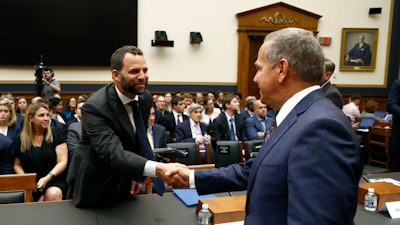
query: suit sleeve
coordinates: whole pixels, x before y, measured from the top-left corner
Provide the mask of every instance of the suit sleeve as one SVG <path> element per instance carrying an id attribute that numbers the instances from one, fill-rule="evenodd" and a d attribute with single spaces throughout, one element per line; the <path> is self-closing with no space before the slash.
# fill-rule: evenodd
<path id="1" fill-rule="evenodd" d="M 92 102 L 86 102 L 82 109 L 82 125 L 98 158 L 102 160 L 111 170 L 138 178 L 139 179 L 142 177 L 144 166 L 147 160 L 143 157 L 135 153 L 140 152 L 135 147 L 135 146 L 131 136 L 115 119 L 115 115 L 104 107 L 102 107 Z M 122 141 L 126 143 L 131 140 L 127 145 L 123 146 Z"/>
<path id="2" fill-rule="evenodd" d="M 67 140 L 68 152 L 68 156 L 70 160 L 71 160 L 74 153 L 78 148 L 79 141 L 79 137 L 80 138 L 77 130 L 73 128 L 77 127 L 73 124 L 71 124 L 68 129 Z"/>

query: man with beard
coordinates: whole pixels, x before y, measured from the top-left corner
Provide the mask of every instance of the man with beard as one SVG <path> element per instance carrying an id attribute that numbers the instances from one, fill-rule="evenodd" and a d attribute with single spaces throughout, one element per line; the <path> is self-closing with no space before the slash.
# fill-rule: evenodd
<path id="1" fill-rule="evenodd" d="M 151 94 L 146 89 L 149 77 L 147 64 L 142 52 L 139 48 L 132 46 L 124 46 L 115 51 L 111 57 L 110 65 L 113 82 L 100 89 L 86 101 L 82 109 L 82 137 L 79 144 L 79 150 L 75 152 L 71 163 L 67 179 L 69 186 L 68 197 L 73 198 L 76 207 L 103 207 L 137 194 L 141 188 L 141 184 L 147 176 L 152 177 L 157 194 L 162 195 L 164 188 L 164 184 L 160 178 L 169 184 L 175 181 L 184 182 L 179 176 L 166 177 L 165 172 L 172 167 L 183 166 L 179 164 L 165 164 L 156 162 L 146 137 L 147 123 L 152 102 Z"/>

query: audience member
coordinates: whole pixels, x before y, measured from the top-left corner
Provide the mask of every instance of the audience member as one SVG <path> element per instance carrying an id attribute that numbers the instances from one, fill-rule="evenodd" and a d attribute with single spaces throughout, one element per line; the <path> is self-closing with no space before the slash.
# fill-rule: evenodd
<path id="1" fill-rule="evenodd" d="M 61 86 L 59 82 L 54 78 L 54 73 L 52 69 L 47 67 L 43 69 L 43 85 L 44 83 L 43 92 L 43 96 L 45 100 L 49 100 L 55 93 L 61 92 Z"/>
<path id="2" fill-rule="evenodd" d="M 76 113 L 74 117 L 74 119 L 69 120 L 69 122 L 74 121 L 68 125 L 67 140 L 68 151 L 69 161 L 72 159 L 74 152 L 78 150 L 79 141 L 82 135 L 82 121 L 81 123 L 82 117 L 81 110 L 85 102 L 85 101 L 81 100 L 83 101 L 78 101 L 78 103 L 76 109 Z"/>
<path id="3" fill-rule="evenodd" d="M 75 111 L 77 106 L 77 101 L 76 99 L 72 97 L 73 98 L 68 99 L 66 106 L 67 107 L 60 112 L 60 113 L 65 120 L 66 124 L 70 119 L 76 118 L 73 116 L 75 115 Z"/>
<path id="4" fill-rule="evenodd" d="M 62 112 L 63 108 L 63 104 L 60 98 L 56 97 L 51 97 L 48 101 L 49 103 L 51 118 L 58 121 L 59 122 L 63 124 L 66 124 L 66 120 L 67 120 L 61 112 Z"/>
<path id="5" fill-rule="evenodd" d="M 4 94 L 0 96 L 0 102 L 1 100 L 5 100 L 9 102 L 10 102 L 10 103 L 14 109 L 15 110 L 17 108 L 15 102 L 15 100 L 12 94 L 10 93 L 6 93 L 8 94 Z M 22 127 L 23 125 L 24 119 L 24 115 L 23 117 L 20 113 L 16 114 L 16 123 Z"/>
<path id="6" fill-rule="evenodd" d="M 359 147 L 355 133 L 348 120 L 338 108 L 325 98 L 318 84 L 323 74 L 323 50 L 312 32 L 296 28 L 285 28 L 268 34 L 260 49 L 256 63 L 257 70 L 254 80 L 260 89 L 261 101 L 265 104 L 270 105 L 278 111 L 276 119 L 277 127 L 268 140 L 262 147 L 256 158 L 223 168 L 208 170 L 192 170 L 181 168 L 168 172 L 172 174 L 178 171 L 180 176 L 189 180 L 191 188 L 196 188 L 199 194 L 233 191 L 247 190 L 244 224 L 271 224 L 275 225 L 298 224 L 352 224 L 357 208 L 357 190 L 362 171 L 362 166 Z"/>
<path id="7" fill-rule="evenodd" d="M 207 93 L 207 99 L 213 99 L 211 100 L 215 101 L 215 97 L 214 92 L 211 91 Z"/>
<path id="8" fill-rule="evenodd" d="M 325 71 L 324 75 L 321 80 L 320 85 L 323 92 L 325 96 L 331 100 L 339 109 L 343 109 L 343 98 L 337 87 L 335 85 L 331 84 L 330 79 L 335 70 L 335 66 L 334 62 L 327 58 L 325 58 L 325 64 L 324 62 L 325 67 Z"/>
<path id="9" fill-rule="evenodd" d="M 223 110 L 223 105 L 222 100 L 224 96 L 224 92 L 220 91 L 216 91 L 214 97 L 215 95 L 215 100 L 214 104 L 215 108 L 220 108 L 222 112 Z"/>
<path id="10" fill-rule="evenodd" d="M 184 121 L 178 125 L 177 125 L 175 133 L 176 141 L 177 142 L 194 142 L 199 144 L 203 144 L 208 141 L 211 141 L 211 136 L 207 134 L 207 126 L 203 123 L 199 121 L 201 121 L 203 108 L 200 104 L 194 103 L 189 108 L 189 115 L 190 119 L 185 121 Z"/>
<path id="11" fill-rule="evenodd" d="M 378 105 L 378 103 L 374 100 L 370 100 L 366 102 L 365 106 L 365 110 L 361 112 L 361 117 L 366 117 L 371 118 L 378 119 L 375 115 L 374 113 L 376 109 L 377 111 Z"/>
<path id="12" fill-rule="evenodd" d="M 25 111 L 28 105 L 28 101 L 27 100 L 24 96 L 19 96 L 21 97 L 17 97 L 16 113 L 22 115 L 20 116 L 24 116 L 25 115 Z M 20 124 L 21 128 L 23 124 L 23 120 L 22 123 Z"/>
<path id="13" fill-rule="evenodd" d="M 165 99 L 165 110 L 169 112 L 173 111 L 172 110 L 171 103 L 172 97 L 171 93 L 167 93 L 164 95 Z"/>
<path id="14" fill-rule="evenodd" d="M 175 134 L 176 142 L 193 142 L 199 144 L 201 161 L 202 163 L 206 163 L 206 156 L 205 145 L 207 142 L 210 143 L 211 137 L 207 132 L 207 126 L 203 123 L 199 121 L 201 121 L 203 108 L 201 104 L 193 103 L 189 108 L 189 115 L 190 119 L 182 122 L 177 126 Z"/>
<path id="15" fill-rule="evenodd" d="M 255 114 L 253 116 L 246 119 L 245 124 L 247 132 L 248 139 L 251 140 L 264 140 L 267 132 L 272 123 L 273 119 L 272 117 L 267 117 L 267 106 L 260 101 L 261 100 L 255 100 L 253 108 L 254 108 L 254 112 Z"/>
<path id="16" fill-rule="evenodd" d="M 168 183 L 172 183 L 176 180 L 185 183 L 179 176 L 166 176 L 165 172 L 172 167 L 184 165 L 170 163 L 166 164 L 156 162 L 146 135 L 147 124 L 152 103 L 151 93 L 147 90 L 148 80 L 148 67 L 142 51 L 138 48 L 133 46 L 123 46 L 115 51 L 111 56 L 110 65 L 113 82 L 100 89 L 87 100 L 82 108 L 82 135 L 79 145 L 79 151 L 75 151 L 74 156 L 71 162 L 67 179 L 69 186 L 68 197 L 73 198 L 76 207 L 98 207 L 107 206 L 138 193 L 146 176 L 152 176 L 155 191 L 161 196 L 165 187 L 161 178 Z"/>
<path id="17" fill-rule="evenodd" d="M 203 106 L 204 104 L 204 97 L 202 93 L 201 92 L 197 92 L 196 95 L 196 101 L 194 101 L 198 104 L 199 104 Z"/>
<path id="18" fill-rule="evenodd" d="M 78 101 L 83 102 L 84 102 L 90 97 L 86 94 L 80 94 L 78 97 L 77 102 L 80 102 Z"/>
<path id="19" fill-rule="evenodd" d="M 40 96 L 36 96 L 31 99 L 31 103 L 42 102 L 44 102 L 44 99 Z"/>
<path id="20" fill-rule="evenodd" d="M 347 117 L 349 118 L 352 123 L 353 124 L 355 124 L 357 122 L 357 118 L 360 118 L 361 116 L 359 108 L 359 105 L 361 100 L 361 96 L 357 94 L 353 94 L 350 98 L 348 103 L 345 105 L 344 105 L 342 110 Z"/>
<path id="21" fill-rule="evenodd" d="M 388 97 L 387 106 L 387 111 L 393 115 L 393 122 L 391 132 L 391 140 L 390 155 L 391 153 L 390 161 L 389 172 L 400 172 L 400 80 L 395 80 L 391 88 Z"/>
<path id="22" fill-rule="evenodd" d="M 151 107 L 148 122 L 147 136 L 149 140 L 150 145 L 153 150 L 157 148 L 166 148 L 167 146 L 167 141 L 166 130 L 164 126 L 155 123 L 155 112 L 154 107 Z"/>
<path id="23" fill-rule="evenodd" d="M 247 137 L 245 125 L 245 118 L 237 113 L 239 109 L 240 105 L 236 98 L 233 94 L 229 94 L 224 96 L 222 100 L 222 105 L 224 112 L 219 115 L 213 122 L 213 137 L 218 141 L 248 141 Z"/>
<path id="24" fill-rule="evenodd" d="M 65 170 L 67 166 L 68 156 L 68 151 L 65 139 L 56 129 L 52 129 L 49 125 L 50 117 L 48 105 L 39 102 L 30 104 L 26 111 L 26 117 L 23 130 L 20 137 L 15 140 L 16 151 L 16 156 L 14 166 L 14 170 L 16 174 L 33 173 L 37 173 L 37 192 L 33 193 L 34 201 L 56 201 L 64 199 L 67 190 L 66 175 Z"/>
<path id="25" fill-rule="evenodd" d="M 166 104 L 165 97 L 161 95 L 159 95 L 157 99 L 156 105 L 157 103 L 157 109 L 155 111 L 155 123 L 159 124 L 160 125 L 165 126 L 164 118 L 166 114 L 168 114 L 171 112 L 166 111 L 165 107 Z"/>
<path id="26" fill-rule="evenodd" d="M 22 130 L 22 128 L 17 122 L 15 110 L 14 108 L 9 101 L 5 100 L 0 100 L 0 134 L 2 134 L 8 137 L 12 140 L 16 140 L 14 139 L 19 135 Z"/>
<path id="27" fill-rule="evenodd" d="M 188 93 L 184 93 L 183 96 L 185 104 L 185 109 L 183 113 L 188 116 L 189 116 L 189 109 L 190 107 L 193 103 L 193 98 L 192 94 Z"/>
<path id="28" fill-rule="evenodd" d="M 252 96 L 248 98 L 246 98 L 245 102 L 246 106 L 244 109 L 240 109 L 242 110 L 241 116 L 242 114 L 246 119 L 253 116 L 254 114 L 254 103 L 256 100 L 257 99 L 253 96 Z"/>
<path id="29" fill-rule="evenodd" d="M 175 134 L 176 126 L 182 122 L 189 119 L 189 117 L 188 116 L 183 114 L 185 107 L 185 102 L 183 97 L 174 97 L 171 102 L 172 106 L 172 113 L 168 114 L 166 114 L 164 118 L 164 122 L 166 130 L 170 133 L 170 138 L 172 142 L 176 142 Z"/>
<path id="30" fill-rule="evenodd" d="M 157 103 L 158 95 L 152 95 L 153 106 L 156 110 L 157 108 Z"/>
<path id="31" fill-rule="evenodd" d="M 212 98 L 208 98 L 205 102 L 204 109 L 202 113 L 202 115 L 201 122 L 207 125 L 207 131 L 209 135 L 213 136 L 213 120 L 218 117 L 221 112 L 219 108 L 215 108 L 214 105 L 214 101 Z"/>
<path id="32" fill-rule="evenodd" d="M 0 175 L 9 174 L 13 174 L 14 172 L 13 168 L 14 164 L 15 152 L 14 141 L 10 138 L 0 133 Z"/>

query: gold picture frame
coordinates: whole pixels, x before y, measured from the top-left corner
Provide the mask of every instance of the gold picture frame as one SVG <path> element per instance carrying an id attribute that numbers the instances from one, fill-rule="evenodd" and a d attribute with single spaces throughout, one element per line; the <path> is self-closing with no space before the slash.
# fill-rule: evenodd
<path id="1" fill-rule="evenodd" d="M 376 63 L 376 57 L 378 38 L 378 28 L 371 29 L 363 28 L 343 28 L 342 31 L 341 49 L 340 68 L 341 71 L 374 71 Z M 364 43 L 360 45 L 361 41 Z"/>

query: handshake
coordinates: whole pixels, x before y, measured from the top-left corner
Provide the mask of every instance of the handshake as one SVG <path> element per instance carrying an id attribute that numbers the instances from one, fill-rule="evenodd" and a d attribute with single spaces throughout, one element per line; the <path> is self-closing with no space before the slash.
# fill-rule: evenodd
<path id="1" fill-rule="evenodd" d="M 189 168 L 185 165 L 178 163 L 157 163 L 156 170 L 156 175 L 164 180 L 164 182 L 168 184 L 171 188 L 175 189 L 180 188 L 189 188 L 189 176 L 190 172 Z"/>

